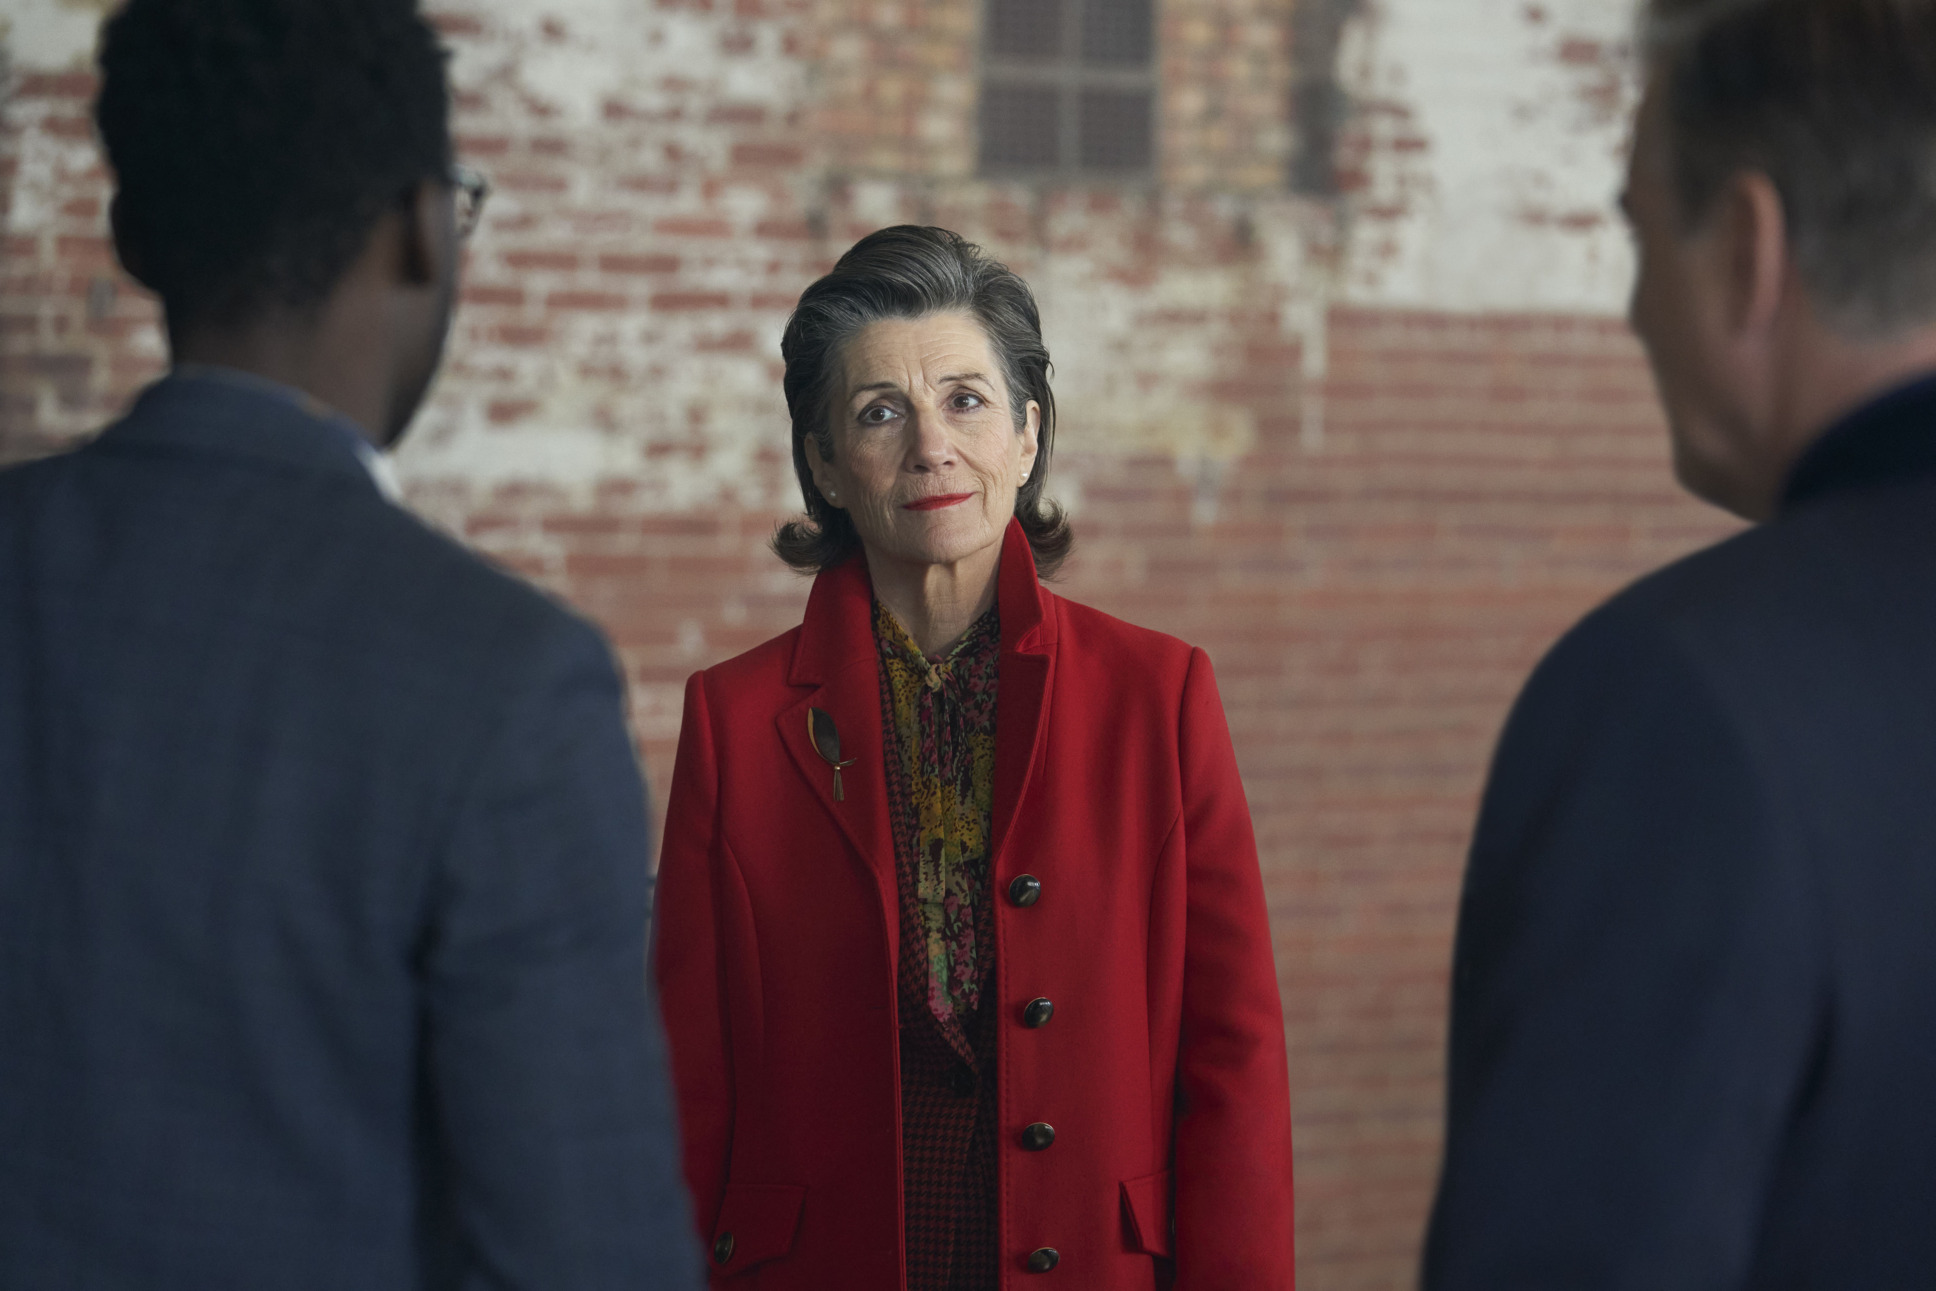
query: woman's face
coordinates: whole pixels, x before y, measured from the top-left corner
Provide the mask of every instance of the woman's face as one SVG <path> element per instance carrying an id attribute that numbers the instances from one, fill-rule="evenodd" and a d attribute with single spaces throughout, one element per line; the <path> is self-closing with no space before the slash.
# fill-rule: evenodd
<path id="1" fill-rule="evenodd" d="M 805 449 L 816 486 L 829 503 L 847 511 L 870 555 L 911 563 L 954 564 L 1001 543 L 1018 491 L 1036 461 L 1040 407 L 1029 400 L 1019 429 L 999 360 L 979 322 L 965 312 L 944 312 L 913 319 L 888 319 L 867 326 L 846 347 L 831 406 L 833 460 L 824 460 L 811 438 Z"/>

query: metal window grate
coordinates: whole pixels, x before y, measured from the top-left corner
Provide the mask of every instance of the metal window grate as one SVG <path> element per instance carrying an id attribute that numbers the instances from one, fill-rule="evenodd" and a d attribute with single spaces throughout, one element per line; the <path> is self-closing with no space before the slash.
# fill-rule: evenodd
<path id="1" fill-rule="evenodd" d="M 980 119 L 980 168 L 984 174 L 1007 176 L 1085 176 L 1125 178 L 1149 173 L 1154 163 L 1154 0 L 986 0 Z"/>

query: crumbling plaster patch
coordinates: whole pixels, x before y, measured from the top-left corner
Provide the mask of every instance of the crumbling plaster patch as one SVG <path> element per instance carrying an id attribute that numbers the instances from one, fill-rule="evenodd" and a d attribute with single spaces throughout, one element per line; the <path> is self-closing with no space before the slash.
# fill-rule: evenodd
<path id="1" fill-rule="evenodd" d="M 1341 299 L 1360 305 L 1470 312 L 1556 312 L 1614 315 L 1622 309 L 1632 270 L 1631 249 L 1615 210 L 1633 82 L 1625 56 L 1635 11 L 1623 0 L 1377 0 L 1351 20 L 1340 52 L 1338 74 L 1353 103 L 1361 167 L 1350 203 Z"/>
<path id="2" fill-rule="evenodd" d="M 94 50 L 96 34 L 103 14 L 109 7 L 108 0 L 8 0 L 4 14 L 0 14 L 0 39 L 5 42 L 9 59 L 15 67 L 40 71 L 64 71 L 84 66 Z"/>

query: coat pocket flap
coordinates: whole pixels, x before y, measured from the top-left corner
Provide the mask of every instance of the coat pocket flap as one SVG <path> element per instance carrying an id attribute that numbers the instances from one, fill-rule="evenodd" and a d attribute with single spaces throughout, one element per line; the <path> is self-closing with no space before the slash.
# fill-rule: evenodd
<path id="1" fill-rule="evenodd" d="M 710 1258 L 717 1275 L 731 1277 L 763 1262 L 789 1254 L 804 1204 L 805 1187 L 792 1185 L 728 1183 L 715 1227 Z"/>
<path id="2" fill-rule="evenodd" d="M 1136 1248 L 1151 1255 L 1170 1258 L 1174 1250 L 1171 1204 L 1172 1172 L 1167 1170 L 1120 1183 L 1122 1198 Z"/>

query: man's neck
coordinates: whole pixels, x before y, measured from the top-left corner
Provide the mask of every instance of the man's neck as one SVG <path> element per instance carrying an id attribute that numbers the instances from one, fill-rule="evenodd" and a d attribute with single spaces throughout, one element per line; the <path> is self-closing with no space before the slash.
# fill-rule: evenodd
<path id="1" fill-rule="evenodd" d="M 353 422 L 371 444 L 383 447 L 387 420 L 386 377 L 359 345 L 346 345 L 335 337 L 341 330 L 299 320 L 278 320 L 234 327 L 203 326 L 171 332 L 171 355 L 174 366 L 203 365 L 224 367 L 298 390 Z"/>
<path id="2" fill-rule="evenodd" d="M 1853 339 L 1815 324 L 1780 351 L 1764 381 L 1765 401 L 1748 424 L 1760 426 L 1746 443 L 1755 445 L 1752 457 L 1744 457 L 1732 497 L 1714 499 L 1745 518 L 1761 522 L 1777 514 L 1787 482 L 1800 458 L 1838 422 L 1874 400 L 1936 370 L 1936 326 L 1922 327 L 1882 341 Z"/>

